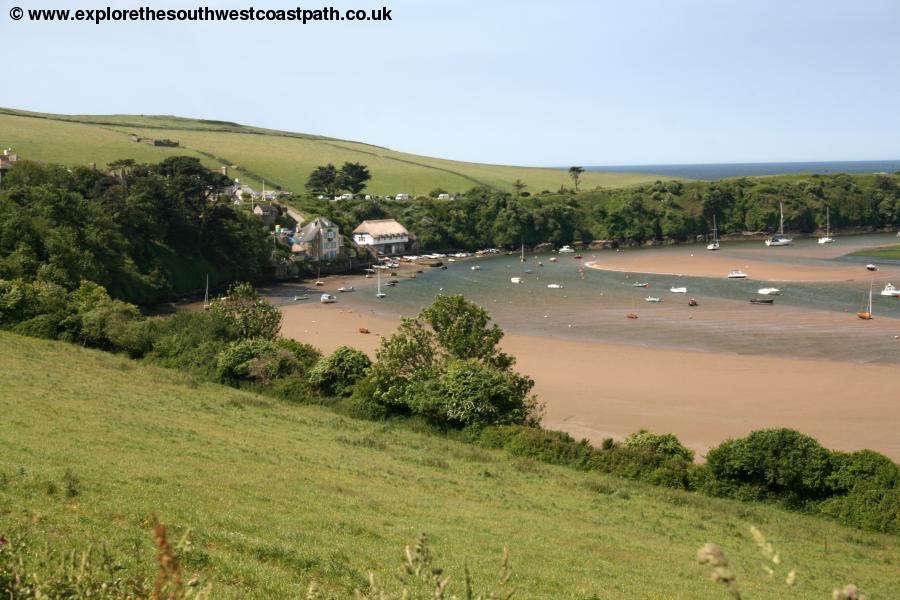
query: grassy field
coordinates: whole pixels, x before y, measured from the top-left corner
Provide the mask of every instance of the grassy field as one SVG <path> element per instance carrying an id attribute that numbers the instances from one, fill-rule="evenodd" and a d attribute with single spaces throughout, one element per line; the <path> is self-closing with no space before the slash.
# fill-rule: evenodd
<path id="1" fill-rule="evenodd" d="M 0 433 L 0 534 L 13 541 L 25 537 L 37 554 L 46 543 L 59 550 L 107 547 L 127 570 L 153 578 L 154 558 L 147 516 L 156 511 L 176 539 L 190 528 L 194 548 L 183 560 L 187 574 L 213 584 L 216 598 L 297 598 L 314 579 L 333 597 L 348 597 L 373 568 L 390 584 L 400 564 L 404 545 L 426 531 L 439 564 L 455 577 L 452 592 L 460 595 L 463 564 L 466 560 L 479 587 L 495 580 L 502 546 L 509 546 L 518 598 L 725 598 L 693 556 L 706 541 L 718 541 L 729 554 L 747 598 L 781 597 L 826 599 L 835 585 L 856 581 L 872 600 L 896 598 L 900 539 L 853 530 L 769 507 L 713 499 L 526 461 L 390 424 L 356 421 L 317 408 L 289 405 L 248 393 L 195 381 L 187 375 L 72 346 L 0 333 L 0 413 L 5 417 Z M 783 561 L 778 579 L 769 581 L 762 572 L 763 560 L 747 530 L 756 524 L 776 544 Z M 70 468 L 79 479 L 77 496 L 66 499 L 62 475 Z M 788 594 L 782 580 L 789 569 L 797 568 L 798 581 Z"/>
<path id="2" fill-rule="evenodd" d="M 562 185 L 570 186 L 571 182 L 565 170 L 479 164 L 413 155 L 367 144 L 310 135 L 270 130 L 229 123 L 162 116 L 109 115 L 105 116 L 74 116 L 52 115 L 0 108 L 0 147 L 11 147 L 27 159 L 71 165 L 95 162 L 101 167 L 114 159 L 129 158 L 144 162 L 158 161 L 170 155 L 185 154 L 201 157 L 207 166 L 238 165 L 241 169 L 230 172 L 234 176 L 257 187 L 263 177 L 271 187 L 277 186 L 301 193 L 308 175 L 315 166 L 331 162 L 339 166 L 347 161 L 367 164 L 373 176 L 366 191 L 380 195 L 404 193 L 425 195 L 437 186 L 455 194 L 481 184 L 508 191 L 516 178 L 525 181 L 529 191 L 556 190 Z M 658 177 L 646 174 L 586 172 L 583 176 L 582 188 L 619 187 L 654 181 Z M 177 139 L 183 148 L 159 148 L 133 142 L 128 137 L 132 132 L 145 137 Z"/>
<path id="3" fill-rule="evenodd" d="M 853 256 L 869 257 L 879 259 L 900 260 L 900 244 L 861 250 L 850 254 Z"/>

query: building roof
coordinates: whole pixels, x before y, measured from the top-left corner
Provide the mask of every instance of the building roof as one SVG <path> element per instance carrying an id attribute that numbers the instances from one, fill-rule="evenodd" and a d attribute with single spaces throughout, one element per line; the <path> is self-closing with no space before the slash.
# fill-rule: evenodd
<path id="1" fill-rule="evenodd" d="M 259 214 L 273 214 L 281 212 L 276 206 L 268 204 L 258 204 L 253 208 L 255 213 L 259 208 Z"/>
<path id="2" fill-rule="evenodd" d="M 299 234 L 295 237 L 297 242 L 306 243 L 313 241 L 318 232 L 323 228 L 336 227 L 333 222 L 323 217 L 317 217 L 311 221 L 300 230 Z"/>
<path id="3" fill-rule="evenodd" d="M 375 238 L 386 237 L 409 236 L 409 231 L 394 219 L 383 219 L 381 220 L 367 220 L 362 222 L 353 232 L 355 234 L 368 234 Z"/>

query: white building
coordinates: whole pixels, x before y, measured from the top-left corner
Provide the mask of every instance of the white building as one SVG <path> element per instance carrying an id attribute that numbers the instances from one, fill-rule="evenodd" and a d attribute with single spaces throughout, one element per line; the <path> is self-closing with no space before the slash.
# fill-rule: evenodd
<path id="1" fill-rule="evenodd" d="M 363 221 L 353 232 L 353 238 L 357 245 L 371 247 L 378 252 L 387 255 L 401 254 L 405 250 L 410 238 L 409 232 L 394 219 L 384 219 L 380 220 L 371 220 Z"/>
<path id="2" fill-rule="evenodd" d="M 396 195 L 395 200 L 400 201 L 405 201 L 410 199 L 410 198 L 409 194 L 404 193 L 400 193 Z"/>

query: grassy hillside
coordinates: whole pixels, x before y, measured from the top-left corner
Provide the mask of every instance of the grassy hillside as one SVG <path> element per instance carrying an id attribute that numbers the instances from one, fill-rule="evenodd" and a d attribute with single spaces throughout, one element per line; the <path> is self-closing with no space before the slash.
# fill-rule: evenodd
<path id="1" fill-rule="evenodd" d="M 201 156 L 209 167 L 235 164 L 242 168 L 232 175 L 258 187 L 260 178 L 289 190 L 301 192 L 309 174 L 315 166 L 326 163 L 361 162 L 368 165 L 373 176 L 367 191 L 376 194 L 426 194 L 437 186 L 452 192 L 462 192 L 479 183 L 507 191 L 516 179 L 524 180 L 530 191 L 553 190 L 572 183 L 564 170 L 504 166 L 462 162 L 407 154 L 372 145 L 317 136 L 270 130 L 217 121 L 196 120 L 165 116 L 135 116 L 129 115 L 83 116 L 53 115 L 0 108 L 0 148 L 12 147 L 27 159 L 71 165 L 95 162 L 101 166 L 112 160 L 130 158 L 146 162 L 156 162 L 174 154 Z M 656 176 L 633 173 L 590 173 L 584 173 L 582 186 L 586 189 L 597 186 L 620 187 L 656 180 Z M 132 142 L 128 136 L 133 133 L 146 137 L 177 139 L 183 148 L 158 148 Z"/>
<path id="2" fill-rule="evenodd" d="M 461 594 L 463 560 L 467 560 L 477 585 L 494 581 L 501 548 L 509 545 L 518 598 L 724 598 L 694 559 L 696 548 L 714 540 L 726 548 L 749 599 L 787 595 L 783 583 L 763 579 L 762 560 L 747 530 L 755 523 L 776 543 L 786 570 L 797 568 L 798 580 L 790 598 L 827 598 L 835 585 L 855 581 L 875 600 L 895 594 L 900 539 L 861 532 L 767 507 L 711 499 L 525 461 L 389 424 L 350 420 L 316 408 L 293 406 L 228 388 L 200 383 L 181 373 L 144 366 L 119 357 L 72 346 L 0 333 L 0 413 L 5 416 L 0 442 L 0 534 L 13 541 L 26 537 L 37 556 L 46 542 L 59 549 L 106 547 L 127 570 L 152 578 L 154 565 L 148 515 L 155 510 L 176 538 L 190 528 L 195 548 L 184 559 L 185 571 L 215 585 L 214 598 L 300 597 L 312 579 L 336 597 L 347 597 L 373 568 L 389 583 L 402 559 L 402 548 L 422 531 L 429 533 L 437 563 L 454 575 L 453 593 Z M 76 497 L 66 499 L 62 479 L 67 468 L 79 478 Z"/>

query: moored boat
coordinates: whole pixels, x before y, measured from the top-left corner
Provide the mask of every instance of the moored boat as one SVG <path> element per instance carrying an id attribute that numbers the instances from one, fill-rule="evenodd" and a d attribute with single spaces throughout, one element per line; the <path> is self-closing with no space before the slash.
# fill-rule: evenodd
<path id="1" fill-rule="evenodd" d="M 891 283 L 887 283 L 881 293 L 882 296 L 886 296 L 895 297 L 900 296 L 900 290 Z"/>
<path id="2" fill-rule="evenodd" d="M 868 298 L 868 305 L 866 310 L 857 313 L 858 318 L 864 320 L 871 320 L 873 319 L 872 286 L 870 281 L 870 288 Z"/>
<path id="3" fill-rule="evenodd" d="M 770 305 L 774 304 L 774 298 L 753 298 L 749 300 L 751 304 L 764 305 Z"/>
<path id="4" fill-rule="evenodd" d="M 573 253 L 576 251 L 568 245 L 565 245 L 559 249 L 558 252 L 561 253 Z"/>
<path id="5" fill-rule="evenodd" d="M 636 287 L 645 288 L 649 287 L 649 283 L 647 282 L 636 282 L 632 284 L 632 287 Z"/>
<path id="6" fill-rule="evenodd" d="M 652 296 L 648 296 L 645 300 L 646 302 L 655 303 L 660 303 L 661 299 L 658 297 Z"/>
<path id="7" fill-rule="evenodd" d="M 748 275 L 741 270 L 737 269 L 732 269 L 727 276 L 727 278 L 732 279 L 746 279 Z"/>
<path id="8" fill-rule="evenodd" d="M 689 298 L 688 305 L 690 307 L 695 307 L 699 306 L 699 304 L 697 300 L 693 298 L 691 298 L 690 300 Z"/>
<path id="9" fill-rule="evenodd" d="M 878 270 L 877 266 L 875 264 L 871 264 L 871 263 L 866 265 L 866 269 L 869 271 L 873 272 Z"/>
<path id="10" fill-rule="evenodd" d="M 562 289 L 563 286 L 559 284 L 553 283 L 554 284 L 549 284 L 548 283 L 547 288 L 554 289 Z"/>
<path id="11" fill-rule="evenodd" d="M 670 290 L 671 293 L 687 293 L 687 287 L 682 286 L 680 287 L 671 287 Z"/>
<path id="12" fill-rule="evenodd" d="M 765 244 L 770 247 L 777 246 L 787 246 L 792 244 L 792 239 L 784 235 L 783 203 L 779 203 L 780 211 L 780 224 L 778 233 L 765 240 Z"/>
<path id="13" fill-rule="evenodd" d="M 830 235 L 830 211 L 829 207 L 826 207 L 826 230 L 825 235 L 818 238 L 818 244 L 823 244 L 834 243 L 834 239 Z"/>
<path id="14" fill-rule="evenodd" d="M 333 303 L 337 301 L 336 297 L 332 295 L 327 293 L 323 293 L 320 297 L 320 302 L 324 304 Z"/>
<path id="15" fill-rule="evenodd" d="M 342 286 L 337 289 L 338 292 L 346 293 L 347 292 L 353 292 L 355 287 L 351 286 Z"/>
<path id="16" fill-rule="evenodd" d="M 778 288 L 770 287 L 766 287 L 758 289 L 758 294 L 765 295 L 780 295 L 781 293 Z"/>
<path id="17" fill-rule="evenodd" d="M 706 246 L 707 250 L 711 251 L 715 251 L 720 249 L 720 244 L 718 238 L 716 220 L 715 214 L 714 216 L 714 222 L 712 231 L 713 235 L 712 241 Z"/>
<path id="18" fill-rule="evenodd" d="M 523 283 L 523 279 L 520 277 L 511 277 L 510 280 L 511 283 L 515 284 L 519 284 Z"/>

